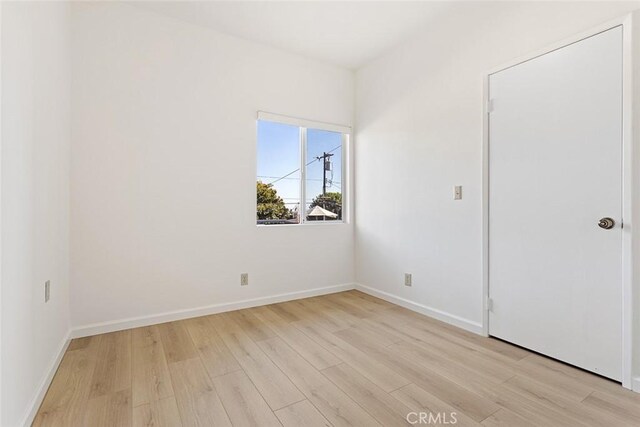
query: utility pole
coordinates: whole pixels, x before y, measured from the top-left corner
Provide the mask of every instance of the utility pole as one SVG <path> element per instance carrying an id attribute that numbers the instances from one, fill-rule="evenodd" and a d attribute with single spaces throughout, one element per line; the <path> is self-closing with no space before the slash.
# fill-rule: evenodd
<path id="1" fill-rule="evenodd" d="M 317 160 L 323 159 L 323 197 L 326 196 L 326 186 L 327 182 L 326 177 L 326 172 L 331 169 L 330 157 L 334 155 L 335 154 L 324 152 L 322 156 L 316 157 Z"/>

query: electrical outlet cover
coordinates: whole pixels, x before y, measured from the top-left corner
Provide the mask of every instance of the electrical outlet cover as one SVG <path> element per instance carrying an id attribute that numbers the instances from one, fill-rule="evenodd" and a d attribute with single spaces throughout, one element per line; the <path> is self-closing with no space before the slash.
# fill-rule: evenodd
<path id="1" fill-rule="evenodd" d="M 412 274 L 410 273 L 405 273 L 405 286 L 412 286 Z"/>

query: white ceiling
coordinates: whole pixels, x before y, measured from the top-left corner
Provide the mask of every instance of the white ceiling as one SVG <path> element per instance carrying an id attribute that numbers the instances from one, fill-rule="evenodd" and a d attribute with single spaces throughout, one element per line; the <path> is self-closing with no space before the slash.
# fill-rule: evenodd
<path id="1" fill-rule="evenodd" d="M 447 20 L 456 26 L 457 17 L 475 14 L 480 21 L 502 16 L 507 10 L 538 17 L 543 22 L 548 15 L 580 13 L 583 8 L 599 8 L 604 15 L 614 4 L 628 4 L 628 11 L 637 8 L 640 4 L 638 0 L 627 2 L 601 1 L 553 1 L 531 2 L 511 0 L 499 1 L 333 1 L 304 0 L 292 1 L 247 1 L 243 0 L 221 1 L 131 1 L 136 6 L 176 19 L 211 28 L 217 31 L 268 45 L 308 57 L 353 69 L 360 67 L 422 29 L 427 29 L 430 25 Z"/>
<path id="2" fill-rule="evenodd" d="M 134 2 L 136 6 L 192 23 L 209 27 L 224 33 L 273 46 L 288 51 L 349 68 L 357 68 L 403 40 L 436 17 L 451 3 L 442 2 L 366 1 L 154 1 Z"/>

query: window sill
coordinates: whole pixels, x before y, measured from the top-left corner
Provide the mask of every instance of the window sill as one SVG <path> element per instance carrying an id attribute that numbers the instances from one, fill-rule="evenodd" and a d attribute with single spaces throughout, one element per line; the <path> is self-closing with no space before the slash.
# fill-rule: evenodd
<path id="1" fill-rule="evenodd" d="M 256 228 L 289 228 L 310 227 L 314 227 L 318 226 L 320 227 L 335 226 L 348 225 L 349 223 L 345 221 L 314 221 L 310 222 L 306 222 L 298 224 L 255 224 Z"/>

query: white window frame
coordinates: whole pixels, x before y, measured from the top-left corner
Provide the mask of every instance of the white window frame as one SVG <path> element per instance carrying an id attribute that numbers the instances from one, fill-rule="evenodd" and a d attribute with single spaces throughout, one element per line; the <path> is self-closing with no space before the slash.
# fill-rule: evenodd
<path id="1" fill-rule="evenodd" d="M 349 151 L 348 147 L 350 140 L 351 130 L 350 126 L 328 123 L 293 117 L 261 111 L 257 111 L 257 121 L 264 121 L 280 123 L 295 126 L 299 128 L 300 172 L 300 221 L 296 224 L 255 224 L 259 227 L 269 227 L 280 226 L 289 227 L 315 225 L 323 226 L 347 224 L 349 212 L 348 201 L 350 198 L 348 181 L 349 177 L 348 164 Z M 318 221 L 308 221 L 306 218 L 306 167 L 308 162 L 307 157 L 307 129 L 314 129 L 341 133 L 342 137 L 341 144 L 341 179 L 340 188 L 342 196 L 342 220 Z"/>

